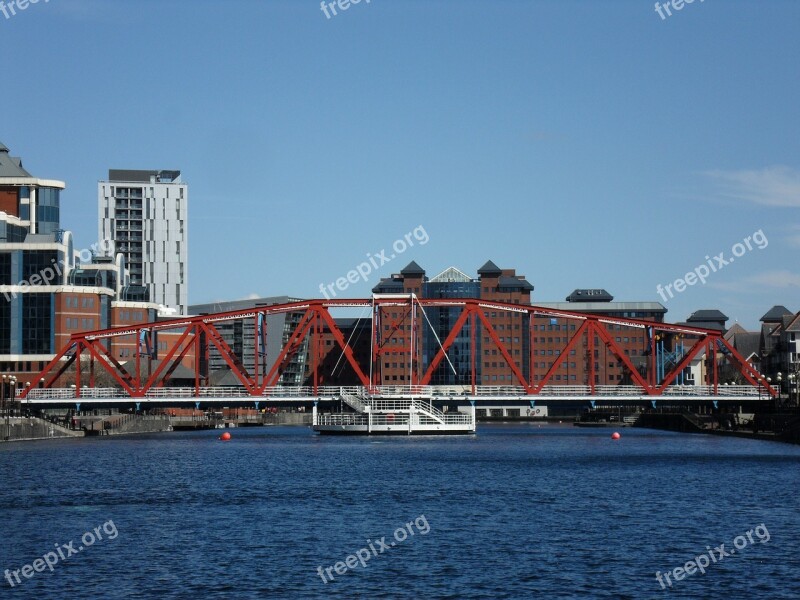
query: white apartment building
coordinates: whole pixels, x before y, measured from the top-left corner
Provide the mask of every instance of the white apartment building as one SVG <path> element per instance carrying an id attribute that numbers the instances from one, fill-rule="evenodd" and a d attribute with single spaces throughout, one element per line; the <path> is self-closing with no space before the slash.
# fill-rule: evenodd
<path id="1" fill-rule="evenodd" d="M 115 170 L 111 169 L 107 180 L 98 182 L 99 218 L 99 239 L 114 241 L 114 252 L 123 254 L 130 274 L 131 285 L 141 285 L 148 289 L 150 302 L 156 303 L 181 315 L 187 314 L 188 300 L 188 184 L 181 182 L 181 171 Z"/>

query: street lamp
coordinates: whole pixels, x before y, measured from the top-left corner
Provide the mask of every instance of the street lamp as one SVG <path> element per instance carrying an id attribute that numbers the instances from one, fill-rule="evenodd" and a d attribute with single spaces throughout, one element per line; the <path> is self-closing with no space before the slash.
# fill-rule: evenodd
<path id="1" fill-rule="evenodd" d="M 778 397 L 779 401 L 781 400 L 782 388 L 782 373 L 779 371 L 777 374 L 777 379 L 776 379 L 778 386 L 778 390 L 779 394 Z"/>
<path id="2" fill-rule="evenodd" d="M 13 406 L 13 400 L 15 396 L 16 380 L 15 376 L 2 375 L 2 392 L 0 392 L 0 398 L 2 398 L 2 405 L 5 410 L 6 428 L 6 433 L 4 438 L 7 442 L 10 438 L 10 410 L 9 406 Z M 6 385 L 9 385 L 8 393 L 6 393 Z"/>
<path id="3" fill-rule="evenodd" d="M 9 434 L 10 427 L 8 415 L 8 411 L 6 405 L 6 396 L 5 392 L 6 386 L 8 379 L 8 375 L 2 374 L 2 384 L 0 384 L 0 407 L 5 411 L 6 421 L 6 434 L 3 439 L 8 442 L 10 433 Z"/>

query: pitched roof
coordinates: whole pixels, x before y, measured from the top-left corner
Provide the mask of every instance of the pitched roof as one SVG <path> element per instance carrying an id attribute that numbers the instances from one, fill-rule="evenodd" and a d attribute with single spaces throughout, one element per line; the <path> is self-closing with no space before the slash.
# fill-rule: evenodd
<path id="1" fill-rule="evenodd" d="M 430 283 L 453 282 L 469 282 L 473 280 L 466 274 L 460 270 L 454 267 L 449 267 L 434 277 L 430 279 Z"/>
<path id="2" fill-rule="evenodd" d="M 402 281 L 391 278 L 382 278 L 376 286 L 372 290 L 373 293 L 387 293 L 402 292 L 404 288 Z"/>
<path id="3" fill-rule="evenodd" d="M 704 329 L 721 331 L 725 331 L 724 325 L 717 320 L 710 321 L 694 320 L 688 320 L 685 322 L 680 322 L 676 324 L 682 325 Z"/>
<path id="4" fill-rule="evenodd" d="M 519 278 L 506 276 L 500 276 L 498 283 L 499 287 L 508 288 L 513 288 L 520 289 L 524 291 L 532 291 L 535 287 L 523 278 Z"/>
<path id="5" fill-rule="evenodd" d="M 780 322 L 783 316 L 793 314 L 785 306 L 779 305 L 775 305 L 763 316 L 761 317 L 760 321 L 765 322 Z"/>
<path id="6" fill-rule="evenodd" d="M 424 275 L 425 273 L 424 269 L 421 268 L 415 261 L 411 261 L 405 268 L 401 270 L 401 274 L 405 276 L 414 275 Z"/>
<path id="7" fill-rule="evenodd" d="M 748 333 L 747 330 L 738 323 L 734 323 L 728 330 L 723 337 L 727 340 L 733 339 L 737 335 Z"/>
<path id="8" fill-rule="evenodd" d="M 566 302 L 610 302 L 614 299 L 612 295 L 604 289 L 575 289 L 570 295 L 566 297 Z"/>
<path id="9" fill-rule="evenodd" d="M 501 275 L 502 271 L 497 265 L 490 260 L 488 260 L 482 267 L 478 269 L 477 273 L 480 275 Z"/>
<path id="10" fill-rule="evenodd" d="M 10 157 L 8 148 L 4 144 L 0 143 L 0 177 L 5 177 L 9 178 L 14 177 L 31 177 L 31 174 L 24 169 L 20 158 Z"/>
<path id="11" fill-rule="evenodd" d="M 754 354 L 758 357 L 759 351 L 761 334 L 758 332 L 746 332 L 742 333 L 739 333 L 734 336 L 733 345 L 736 350 L 743 356 L 747 358 Z"/>
<path id="12" fill-rule="evenodd" d="M 788 332 L 791 331 L 800 331 L 800 312 L 792 317 L 784 317 L 784 331 Z"/>
<path id="13" fill-rule="evenodd" d="M 701 321 L 704 322 L 712 322 L 719 321 L 724 322 L 728 320 L 728 317 L 718 310 L 714 309 L 697 310 L 687 319 L 687 323 L 693 323 Z"/>

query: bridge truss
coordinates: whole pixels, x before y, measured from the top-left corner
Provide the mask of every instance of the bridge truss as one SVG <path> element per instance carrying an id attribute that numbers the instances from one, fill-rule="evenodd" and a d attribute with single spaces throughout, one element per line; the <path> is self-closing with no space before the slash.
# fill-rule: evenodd
<path id="1" fill-rule="evenodd" d="M 334 349 L 352 370 L 355 385 L 369 393 L 379 394 L 385 383 L 381 378 L 385 357 L 402 352 L 408 359 L 408 388 L 429 386 L 439 367 L 450 363 L 455 343 L 469 340 L 468 377 L 458 389 L 473 397 L 514 395 L 533 398 L 559 396 L 571 387 L 583 390 L 575 396 L 598 397 L 616 394 L 596 382 L 595 350 L 602 347 L 624 367 L 627 395 L 650 398 L 676 395 L 683 371 L 696 361 L 705 361 L 703 396 L 726 396 L 720 377 L 720 364 L 726 361 L 758 398 L 776 397 L 777 391 L 752 367 L 718 331 L 680 325 L 476 299 L 421 299 L 412 294 L 385 294 L 366 299 L 312 300 L 256 307 L 251 309 L 197 316 L 75 334 L 36 378 L 39 384 L 21 392 L 21 397 L 46 398 L 49 390 L 64 389 L 65 375 L 74 373 L 73 399 L 92 398 L 100 372 L 113 381 L 114 396 L 145 400 L 153 397 L 177 396 L 201 399 L 209 395 L 208 357 L 213 348 L 236 379 L 236 396 L 263 399 L 274 395 L 285 369 L 300 352 L 307 353 L 303 396 L 315 397 L 330 388 L 330 365 L 325 359 Z M 538 337 L 532 325 L 537 318 L 559 319 L 574 325 L 547 370 L 533 376 Z M 355 308 L 371 313 L 369 359 L 358 361 L 345 332 L 337 323 L 331 311 Z M 510 386 L 489 386 L 479 380 L 480 340 L 487 340 L 514 376 Z M 528 337 L 525 361 L 512 356 L 508 342 L 489 314 L 514 314 L 525 326 L 520 331 Z M 253 332 L 254 355 L 248 361 L 227 342 L 219 325 L 242 322 Z M 647 341 L 646 368 L 637 367 L 610 330 L 640 331 Z M 583 357 L 584 386 L 557 385 L 556 375 L 570 357 Z M 658 364 L 657 340 L 680 339 L 681 352 L 670 365 Z M 269 331 L 267 316 L 282 314 L 300 315 L 287 340 L 283 331 Z M 455 321 L 439 337 L 427 316 L 431 309 L 447 309 Z M 114 353 L 115 344 L 137 339 L 135 357 L 123 363 Z M 180 365 L 193 372 L 193 385 L 169 391 L 176 383 L 171 379 Z M 264 356 L 267 338 L 281 336 L 281 350 L 267 362 Z M 432 331 L 437 345 L 424 356 L 420 339 Z M 153 341 L 164 332 L 169 341 L 157 348 Z"/>

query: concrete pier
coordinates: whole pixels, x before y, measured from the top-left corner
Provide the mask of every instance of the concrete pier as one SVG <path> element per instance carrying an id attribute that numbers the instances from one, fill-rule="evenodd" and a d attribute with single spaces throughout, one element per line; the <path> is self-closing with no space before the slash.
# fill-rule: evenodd
<path id="1" fill-rule="evenodd" d="M 84 431 L 76 431 L 37 417 L 11 417 L 6 421 L 4 418 L 0 423 L 0 441 L 20 441 L 63 438 L 78 437 L 84 437 Z"/>

